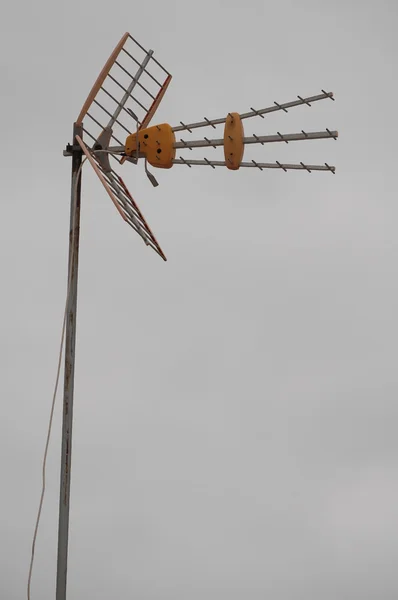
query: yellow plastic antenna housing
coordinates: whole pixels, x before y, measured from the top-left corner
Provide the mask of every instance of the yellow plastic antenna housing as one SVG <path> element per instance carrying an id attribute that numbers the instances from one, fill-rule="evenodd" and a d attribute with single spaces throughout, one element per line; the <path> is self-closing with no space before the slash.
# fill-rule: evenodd
<path id="1" fill-rule="evenodd" d="M 170 124 L 162 124 L 143 129 L 136 134 L 132 134 L 127 137 L 125 144 L 125 151 L 127 156 L 133 157 L 137 151 L 137 136 L 138 134 L 138 152 L 146 157 L 147 161 L 154 167 L 168 169 L 172 167 L 176 151 L 174 147 L 175 141 L 175 135 Z"/>
<path id="2" fill-rule="evenodd" d="M 229 113 L 225 121 L 224 138 L 224 155 L 227 168 L 231 170 L 238 170 L 242 161 L 244 150 L 244 134 L 243 125 L 239 113 Z"/>

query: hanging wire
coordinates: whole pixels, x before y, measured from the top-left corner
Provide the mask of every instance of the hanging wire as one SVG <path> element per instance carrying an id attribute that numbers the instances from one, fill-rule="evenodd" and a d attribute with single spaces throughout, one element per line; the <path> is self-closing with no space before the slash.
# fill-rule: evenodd
<path id="1" fill-rule="evenodd" d="M 77 174 L 73 192 L 74 196 L 72 231 L 71 249 L 71 253 L 68 277 L 68 281 L 61 336 L 58 359 L 57 369 L 48 425 L 45 447 L 42 464 L 42 486 L 41 493 L 33 537 L 27 587 L 27 600 L 31 600 L 31 584 L 37 536 L 38 532 L 46 487 L 46 470 L 48 451 L 52 428 L 55 404 L 60 375 L 65 333 L 67 313 L 71 287 L 70 284 L 72 272 L 74 246 L 75 224 L 75 219 L 77 195 L 77 189 L 80 181 L 83 164 L 88 159 L 84 158 L 80 166 Z"/>

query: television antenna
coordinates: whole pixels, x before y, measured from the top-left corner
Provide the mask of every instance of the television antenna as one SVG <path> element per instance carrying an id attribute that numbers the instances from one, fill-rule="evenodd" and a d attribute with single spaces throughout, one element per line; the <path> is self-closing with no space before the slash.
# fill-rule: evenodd
<path id="1" fill-rule="evenodd" d="M 335 167 L 325 163 L 320 165 L 273 162 L 243 161 L 245 145 L 256 144 L 285 143 L 318 139 L 337 139 L 339 132 L 327 129 L 315 132 L 283 133 L 277 132 L 273 135 L 255 135 L 244 137 L 243 121 L 281 111 L 286 112 L 293 107 L 312 104 L 323 99 L 334 100 L 333 93 L 322 90 L 320 94 L 308 97 L 297 96 L 296 100 L 282 104 L 274 102 L 272 106 L 262 109 L 251 108 L 249 112 L 241 114 L 230 112 L 218 120 L 204 117 L 202 121 L 186 124 L 182 122 L 173 127 L 166 123 L 153 126 L 149 125 L 171 81 L 171 74 L 155 59 L 153 50 L 147 50 L 127 32 L 121 39 L 108 59 L 93 86 L 73 126 L 73 143 L 67 145 L 64 155 L 72 158 L 71 205 L 69 246 L 68 289 L 65 317 L 65 360 L 58 543 L 56 600 L 66 600 L 72 437 L 77 295 L 81 193 L 81 171 L 83 160 L 88 160 L 121 216 L 162 259 L 166 261 L 166 256 L 118 172 L 119 166 L 126 162 L 137 165 L 143 161 L 146 175 L 154 187 L 159 184 L 149 167 L 168 169 L 178 164 L 191 168 L 196 166 L 225 167 L 230 170 L 245 168 L 290 170 L 335 172 Z M 177 151 L 223 147 L 223 160 L 196 159 L 176 155 Z M 176 139 L 182 132 L 192 134 L 193 130 L 207 128 L 216 129 L 220 124 L 224 129 L 222 138 Z M 29 596 L 30 571 L 28 589 Z"/>

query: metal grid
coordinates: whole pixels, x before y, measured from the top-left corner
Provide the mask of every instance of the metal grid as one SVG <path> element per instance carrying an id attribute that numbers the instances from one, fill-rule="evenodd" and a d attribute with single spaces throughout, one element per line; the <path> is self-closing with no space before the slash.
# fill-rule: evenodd
<path id="1" fill-rule="evenodd" d="M 126 32 L 114 50 L 97 79 L 76 121 L 77 124 L 83 124 L 83 130 L 90 145 L 94 146 L 102 132 L 107 128 L 112 128 L 112 144 L 124 145 L 126 137 L 137 130 L 147 126 L 152 118 L 171 80 L 171 76 L 165 68 L 155 59 L 153 50 L 147 50 Z"/>
<path id="2" fill-rule="evenodd" d="M 153 233 L 120 176 L 112 169 L 110 172 L 105 171 L 97 157 L 95 151 L 88 149 L 80 137 L 76 136 L 77 141 L 103 185 L 122 218 L 140 235 L 146 245 L 151 247 L 163 260 L 167 260 Z"/>

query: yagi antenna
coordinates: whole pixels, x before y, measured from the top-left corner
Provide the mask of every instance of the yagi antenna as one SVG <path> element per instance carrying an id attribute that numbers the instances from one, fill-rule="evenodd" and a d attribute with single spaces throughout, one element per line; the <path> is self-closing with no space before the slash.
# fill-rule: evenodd
<path id="1" fill-rule="evenodd" d="M 74 146 L 68 146 L 65 155 L 71 155 L 73 148 L 85 154 L 122 217 L 141 237 L 145 243 L 166 260 L 163 252 L 119 175 L 119 165 L 127 162 L 137 165 L 143 161 L 145 173 L 154 187 L 159 184 L 149 167 L 168 169 L 176 165 L 195 166 L 225 167 L 231 171 L 243 168 L 290 170 L 335 172 L 335 167 L 325 162 L 320 165 L 303 163 L 264 162 L 252 159 L 248 161 L 243 160 L 245 147 L 251 144 L 285 143 L 323 139 L 337 139 L 338 131 L 327 129 L 320 131 L 301 131 L 297 133 L 282 133 L 278 131 L 271 135 L 244 135 L 244 123 L 248 119 L 265 116 L 278 111 L 286 112 L 297 106 L 311 106 L 316 102 L 326 99 L 334 100 L 333 93 L 322 90 L 320 94 L 307 97 L 298 96 L 295 100 L 282 104 L 274 101 L 272 106 L 261 109 L 252 108 L 246 113 L 229 112 L 225 117 L 214 119 L 204 117 L 202 121 L 186 124 L 182 122 L 173 127 L 166 123 L 148 127 L 171 81 L 171 74 L 155 59 L 153 50 L 147 50 L 126 32 L 112 53 L 97 79 L 75 122 Z M 215 129 L 221 125 L 224 129 L 222 137 L 213 139 L 208 136 L 196 140 L 180 137 L 183 132 L 191 134 L 195 129 L 210 128 Z M 223 153 L 220 160 L 193 158 L 182 151 L 222 147 Z"/>
<path id="2" fill-rule="evenodd" d="M 326 99 L 334 100 L 333 93 L 322 90 L 318 95 L 306 97 L 297 96 L 295 100 L 281 104 L 274 101 L 271 107 L 260 109 L 251 108 L 247 113 L 228 112 L 223 118 L 213 119 L 203 117 L 202 121 L 172 126 L 166 123 L 150 126 L 151 121 L 171 81 L 171 74 L 155 59 L 153 50 L 147 50 L 126 32 L 117 45 L 99 75 L 74 123 L 73 143 L 68 145 L 63 155 L 72 157 L 72 178 L 68 289 L 65 323 L 65 369 L 63 419 L 56 600 L 65 600 L 68 546 L 74 376 L 81 188 L 81 169 L 84 155 L 88 160 L 122 218 L 160 257 L 166 260 L 165 255 L 120 175 L 120 169 L 144 162 L 144 170 L 152 185 L 157 186 L 158 182 L 148 167 L 168 169 L 178 164 L 188 167 L 207 166 L 212 168 L 225 167 L 229 170 L 244 168 L 290 170 L 335 172 L 335 167 L 326 163 L 315 165 L 302 162 L 295 164 L 243 160 L 245 147 L 251 144 L 279 144 L 320 139 L 336 140 L 338 132 L 328 129 L 321 131 L 301 131 L 297 133 L 276 132 L 271 135 L 244 134 L 244 122 L 257 116 L 264 121 L 266 115 L 279 111 L 286 112 L 298 106 L 311 106 L 318 101 Z M 196 149 L 217 149 L 221 147 L 223 153 L 219 160 L 193 159 L 189 152 Z M 189 139 L 184 135 L 203 128 L 215 129 L 223 125 L 223 137 L 213 138 L 209 134 L 199 139 Z"/>

